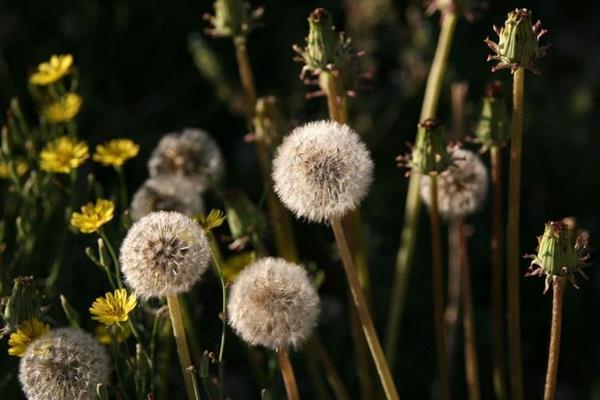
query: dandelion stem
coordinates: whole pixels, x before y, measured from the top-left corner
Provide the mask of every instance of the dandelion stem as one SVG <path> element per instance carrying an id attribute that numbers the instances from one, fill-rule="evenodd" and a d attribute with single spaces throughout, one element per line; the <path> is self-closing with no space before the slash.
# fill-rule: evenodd
<path id="1" fill-rule="evenodd" d="M 195 374 L 189 374 L 189 368 L 193 366 L 187 341 L 185 331 L 179 300 L 177 295 L 168 295 L 167 299 L 172 325 L 173 332 L 179 356 L 183 376 L 186 388 L 188 399 L 196 399 L 194 387 L 198 385 L 193 382 L 196 380 Z"/>
<path id="2" fill-rule="evenodd" d="M 250 119 L 253 115 L 255 110 L 254 110 L 257 97 L 253 74 L 247 51 L 246 42 L 246 38 L 243 36 L 237 36 L 233 38 L 238 68 L 241 82 L 245 96 L 246 104 L 246 112 Z"/>
<path id="3" fill-rule="evenodd" d="M 455 353 L 455 347 L 457 343 L 457 334 L 459 317 L 461 312 L 461 265 L 462 263 L 460 251 L 460 238 L 461 222 L 458 218 L 454 218 L 449 221 L 448 232 L 448 266 L 447 301 L 445 307 L 444 316 L 447 348 L 448 360 L 452 366 Z M 450 379 L 452 379 L 452 371 L 450 371 Z"/>
<path id="4" fill-rule="evenodd" d="M 548 358 L 548 362 L 544 395 L 544 400 L 553 400 L 555 397 L 555 391 L 557 376 L 560 347 L 561 331 L 562 318 L 563 300 L 566 278 L 562 277 L 558 277 L 553 284 L 553 301 L 552 310 L 551 331 Z"/>
<path id="5" fill-rule="evenodd" d="M 223 276 L 221 267 L 217 256 L 212 249 L 211 253 L 214 264 L 218 273 L 222 294 L 222 309 L 220 317 L 222 325 L 221 327 L 222 331 L 218 357 L 219 389 L 219 399 L 222 400 L 225 398 L 224 390 L 225 382 L 225 376 L 224 363 L 223 359 L 226 339 L 227 304 L 227 288 Z M 216 247 L 216 242 L 210 233 L 210 238 L 211 248 Z"/>
<path id="6" fill-rule="evenodd" d="M 397 344 L 400 330 L 400 326 L 405 304 L 409 278 L 414 255 L 415 244 L 418 233 L 418 223 L 421 204 L 420 195 L 420 174 L 412 174 L 409 180 L 407 195 L 405 206 L 404 223 L 401 234 L 400 243 L 396 259 L 395 274 L 390 303 L 390 310 L 386 330 L 386 354 L 389 362 L 393 369 L 395 363 Z M 451 46 L 458 17 L 453 12 L 449 12 L 443 18 L 436 50 L 428 78 L 420 117 L 420 121 L 431 118 L 435 118 L 441 90 L 447 66 Z"/>
<path id="7" fill-rule="evenodd" d="M 98 233 L 102 239 L 108 250 L 115 268 L 115 275 L 118 287 L 123 289 L 123 285 L 121 277 L 120 266 L 119 260 L 113 247 L 108 238 L 106 234 L 102 229 L 98 229 Z"/>
<path id="8" fill-rule="evenodd" d="M 508 245 L 507 256 L 507 289 L 509 365 L 512 400 L 523 400 L 522 366 L 520 334 L 519 287 L 519 232 L 520 208 L 521 160 L 523 104 L 524 76 L 524 68 L 520 67 L 513 73 L 513 103 L 512 132 L 510 150 L 508 211 L 507 240 Z"/>
<path id="9" fill-rule="evenodd" d="M 504 369 L 503 332 L 502 297 L 503 242 L 502 231 L 503 231 L 502 208 L 502 159 L 501 148 L 493 145 L 490 149 L 491 173 L 492 199 L 492 228 L 491 251 L 491 333 L 492 349 L 493 371 L 493 382 L 495 394 L 497 399 L 502 400 L 506 399 L 506 379 Z"/>
<path id="10" fill-rule="evenodd" d="M 387 399 L 397 400 L 399 397 L 391 374 L 378 338 L 370 315 L 367 306 L 363 291 L 360 285 L 352 257 L 340 219 L 333 217 L 330 221 L 340 253 L 354 303 L 368 344 Z"/>
<path id="11" fill-rule="evenodd" d="M 341 378 L 335 368 L 332 361 L 323 346 L 318 337 L 313 337 L 310 344 L 313 349 L 316 356 L 319 360 L 325 372 L 328 381 L 335 395 L 337 400 L 349 400 L 350 398 L 347 390 Z"/>
<path id="12" fill-rule="evenodd" d="M 295 377 L 294 373 L 293 368 L 289 359 L 287 349 L 280 349 L 276 352 L 278 353 L 280 367 L 286 391 L 288 400 L 299 400 L 300 398 Z"/>

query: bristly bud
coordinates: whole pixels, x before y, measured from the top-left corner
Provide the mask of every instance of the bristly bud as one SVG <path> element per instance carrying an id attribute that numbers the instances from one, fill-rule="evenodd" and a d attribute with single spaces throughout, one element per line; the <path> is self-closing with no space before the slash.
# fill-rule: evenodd
<path id="1" fill-rule="evenodd" d="M 255 137 L 257 142 L 265 146 L 269 149 L 279 144 L 286 129 L 286 125 L 278 104 L 276 97 L 272 96 L 262 97 L 257 99 L 253 124 L 255 128 Z"/>
<path id="2" fill-rule="evenodd" d="M 586 232 L 581 232 L 576 229 L 574 220 L 569 218 L 561 221 L 555 221 L 546 223 L 544 232 L 542 236 L 538 238 L 538 244 L 537 255 L 528 256 L 533 259 L 530 265 L 527 276 L 546 276 L 546 281 L 545 290 L 547 290 L 557 277 L 566 277 L 577 287 L 574 276 L 574 272 L 578 272 L 585 277 L 585 273 L 580 269 L 586 265 L 589 258 L 588 249 L 588 236 Z"/>
<path id="3" fill-rule="evenodd" d="M 484 41 L 495 54 L 488 56 L 488 61 L 499 61 L 492 69 L 493 72 L 500 69 L 510 68 L 512 73 L 520 68 L 526 68 L 536 73 L 540 73 L 534 64 L 536 60 L 544 56 L 550 45 L 540 46 L 539 40 L 547 31 L 542 29 L 540 20 L 532 25 L 531 11 L 524 8 L 522 9 L 516 9 L 508 13 L 507 18 L 502 28 L 498 28 L 494 25 L 494 31 L 498 34 L 499 38 L 498 44 L 487 38 Z"/>
<path id="4" fill-rule="evenodd" d="M 507 110 L 506 104 L 502 96 L 501 85 L 500 81 L 495 81 L 487 85 L 479 120 L 475 132 L 475 142 L 482 145 L 483 151 L 493 146 L 502 147 L 506 144 L 510 136 L 510 121 Z"/>
<path id="5" fill-rule="evenodd" d="M 418 124 L 418 131 L 416 137 L 416 141 L 409 156 L 402 156 L 398 158 L 401 165 L 409 167 L 412 172 L 424 174 L 437 174 L 447 169 L 450 165 L 452 161 L 447 149 L 447 145 L 443 137 L 443 130 L 440 124 L 434 119 L 428 119 Z"/>
<path id="6" fill-rule="evenodd" d="M 39 318 L 41 314 L 41 295 L 34 282 L 33 277 L 29 276 L 22 276 L 14 279 L 14 283 L 10 297 L 9 297 L 3 312 L 3 318 L 7 324 L 0 332 L 0 337 L 16 328 L 23 321 L 35 318 Z"/>
<path id="7" fill-rule="evenodd" d="M 213 5 L 214 7 L 214 15 L 207 14 L 203 17 L 213 26 L 207 29 L 207 33 L 212 36 L 219 37 L 229 37 L 246 36 L 256 25 L 257 20 L 262 16 L 264 9 L 260 8 L 251 11 L 249 3 L 242 0 L 216 0 Z"/>

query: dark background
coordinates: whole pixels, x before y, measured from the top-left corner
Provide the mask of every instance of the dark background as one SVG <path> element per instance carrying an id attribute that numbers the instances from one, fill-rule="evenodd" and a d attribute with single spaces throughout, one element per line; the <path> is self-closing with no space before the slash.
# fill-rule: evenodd
<path id="1" fill-rule="evenodd" d="M 216 97 L 210 84 L 202 79 L 188 51 L 188 35 L 207 27 L 201 16 L 212 9 L 209 1 L 22 0 L 0 2 L 0 109 L 6 109 L 11 96 L 21 97 L 31 117 L 33 108 L 26 91 L 26 79 L 32 68 L 53 54 L 72 53 L 78 66 L 84 105 L 78 121 L 80 136 L 93 145 L 112 137 L 129 137 L 141 144 L 141 154 L 125 167 L 132 192 L 147 176 L 145 161 L 162 134 L 189 126 L 203 127 L 215 136 L 228 159 L 228 186 L 245 189 L 256 201 L 262 193 L 253 148 L 242 140 L 246 132 L 244 119 L 234 115 Z M 491 24 L 502 25 L 507 11 L 518 6 L 531 8 L 549 32 L 543 41 L 554 45 L 539 65 L 542 75 L 527 73 L 525 87 L 524 150 L 521 234 L 521 252 L 533 252 L 545 221 L 575 215 L 580 226 L 590 231 L 592 247 L 600 235 L 598 201 L 600 193 L 600 139 L 597 125 L 600 112 L 600 3 L 577 1 L 497 1 L 478 11 L 474 23 L 460 19 L 451 53 L 449 69 L 438 112 L 443 123 L 450 124 L 450 82 L 468 80 L 466 128 L 476 120 L 484 85 L 494 77 L 510 84 L 510 75 L 506 70 L 491 75 L 483 38 L 493 35 Z M 306 89 L 298 78 L 301 65 L 293 61 L 292 43 L 302 44 L 307 31 L 306 17 L 316 6 L 324 6 L 332 12 L 337 27 L 345 29 L 360 49 L 366 47 L 370 55 L 363 59 L 362 69 L 374 72 L 373 80 L 351 102 L 351 121 L 370 146 L 376 165 L 375 183 L 363 207 L 368 232 L 374 313 L 379 331 L 384 331 L 390 287 L 401 226 L 407 180 L 395 165 L 394 156 L 406 152 L 405 142 L 413 140 L 424 87 L 424 80 L 437 38 L 439 15 L 424 18 L 419 1 L 368 0 L 362 3 L 383 4 L 385 12 L 371 24 L 359 25 L 345 2 L 264 0 L 266 11 L 261 27 L 251 34 L 248 45 L 260 95 L 274 94 L 280 98 L 285 112 L 293 124 L 327 116 L 324 99 L 304 101 Z M 558 392 L 559 399 L 600 399 L 600 275 L 592 265 L 580 290 L 566 290 Z M 432 329 L 428 225 L 424 213 L 399 349 L 397 379 L 401 396 L 411 399 L 430 398 L 435 365 Z M 344 297 L 344 283 L 337 260 L 333 259 L 332 237 L 326 227 L 296 223 L 297 233 L 304 260 L 316 260 L 328 276 L 322 292 L 325 305 L 320 331 L 352 391 L 356 390 L 345 311 L 338 311 Z M 551 296 L 543 294 L 542 279 L 522 279 L 522 327 L 526 398 L 540 397 L 545 371 Z M 470 244 L 483 398 L 492 398 L 489 329 L 489 206 L 471 220 L 474 232 Z M 60 286 L 84 316 L 90 302 L 106 289 L 97 280 L 90 282 L 91 267 L 82 254 L 90 238 L 72 237 L 71 257 Z M 228 351 L 231 392 L 247 391 L 245 398 L 258 398 L 246 371 L 239 343 L 234 338 Z M 230 39 L 207 40 L 222 59 L 224 72 L 237 82 L 235 59 Z M 200 318 L 210 315 L 220 301 L 215 283 L 203 283 L 196 296 L 205 304 L 196 310 Z M 453 383 L 457 399 L 466 397 L 460 346 L 456 351 Z M 201 326 L 203 346 L 216 347 L 218 324 Z M 117 184 L 110 170 L 88 165 L 108 187 Z M 299 365 L 300 383 L 307 399 L 309 395 L 304 369 Z M 4 390 L 12 397 L 11 383 Z"/>

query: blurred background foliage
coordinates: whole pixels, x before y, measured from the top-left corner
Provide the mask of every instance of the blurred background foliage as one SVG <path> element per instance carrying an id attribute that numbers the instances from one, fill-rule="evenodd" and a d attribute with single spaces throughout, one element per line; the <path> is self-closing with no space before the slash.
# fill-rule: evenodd
<path id="1" fill-rule="evenodd" d="M 26 79 L 35 66 L 53 54 L 73 53 L 79 70 L 83 108 L 78 120 L 79 136 L 92 146 L 113 137 L 129 137 L 141 145 L 141 154 L 126 166 L 130 194 L 147 178 L 146 161 L 162 134 L 192 125 L 212 132 L 228 160 L 227 186 L 245 190 L 258 203 L 262 190 L 254 148 L 243 140 L 247 132 L 245 120 L 217 97 L 214 87 L 200 75 L 189 49 L 189 38 L 201 36 L 222 62 L 220 71 L 237 88 L 238 80 L 232 42 L 200 34 L 207 25 L 201 15 L 212 10 L 211 1 L 53 0 L 1 0 L 0 5 L 0 109 L 7 110 L 11 97 L 19 97 L 28 118 L 34 121 L 34 105 L 27 93 Z M 259 95 L 277 95 L 291 124 L 327 117 L 324 98 L 305 100 L 307 89 L 298 78 L 301 65 L 293 61 L 292 43 L 302 44 L 307 31 L 307 15 L 318 5 L 330 9 L 337 27 L 346 31 L 358 50 L 367 50 L 360 69 L 373 75 L 350 103 L 350 123 L 365 137 L 376 163 L 375 183 L 362 208 L 367 229 L 372 285 L 372 308 L 380 333 L 385 325 L 392 274 L 402 221 L 407 180 L 393 162 L 396 155 L 407 152 L 405 143 L 413 140 L 427 72 L 439 30 L 439 15 L 425 16 L 420 1 L 367 0 L 322 1 L 265 0 L 252 6 L 265 5 L 261 26 L 250 35 L 248 45 Z M 545 221 L 575 215 L 581 227 L 590 231 L 592 247 L 600 235 L 598 200 L 600 192 L 600 139 L 598 128 L 600 109 L 600 2 L 568 1 L 489 1 L 486 7 L 476 7 L 474 22 L 459 21 L 440 107 L 440 120 L 450 126 L 450 83 L 468 81 L 463 137 L 468 135 L 478 115 L 484 85 L 494 78 L 510 83 L 508 71 L 491 74 L 483 38 L 493 35 L 492 24 L 502 25 L 507 11 L 516 7 L 529 7 L 549 31 L 546 40 L 554 45 L 539 65 L 542 75 L 528 74 L 525 93 L 524 147 L 521 252 L 533 252 Z M 558 393 L 559 399 L 600 399 L 600 274 L 592 267 L 580 290 L 567 289 Z M 402 397 L 411 399 L 430 397 L 435 368 L 431 307 L 428 227 L 424 213 L 406 310 L 402 326 L 396 377 Z M 338 260 L 333 259 L 332 236 L 324 226 L 295 222 L 302 260 L 316 262 L 327 274 L 321 293 L 324 307 L 319 331 L 354 394 L 356 391 L 355 368 L 346 350 L 352 345 L 347 319 L 344 280 Z M 527 398 L 539 397 L 545 370 L 551 298 L 543 293 L 543 280 L 530 278 L 521 280 L 524 365 Z M 484 398 L 491 398 L 489 315 L 489 207 L 470 220 L 473 233 L 470 244 L 478 340 Z M 107 290 L 99 272 L 82 253 L 91 238 L 70 234 L 59 287 L 84 318 L 93 299 Z M 220 303 L 218 285 L 208 278 L 192 294 L 201 347 L 213 350 L 218 344 L 219 326 L 215 319 Z M 227 349 L 228 387 L 233 398 L 257 398 L 256 388 L 235 338 Z M 17 359 L 7 357 L 5 340 L 0 345 L 0 392 L 3 398 L 20 398 L 15 378 Z M 87 163 L 80 178 L 93 171 L 108 193 L 116 193 L 117 182 L 111 170 Z M 465 396 L 461 345 L 454 350 L 453 385 L 459 399 Z M 298 361 L 298 375 L 303 394 L 310 399 L 306 372 Z M 60 325 L 66 323 L 55 298 L 49 312 Z M 83 193 L 76 193 L 76 206 L 90 199 Z M 179 371 L 173 367 L 173 381 L 179 381 Z M 223 207 L 211 199 L 210 206 Z M 179 384 L 173 393 L 183 393 Z"/>

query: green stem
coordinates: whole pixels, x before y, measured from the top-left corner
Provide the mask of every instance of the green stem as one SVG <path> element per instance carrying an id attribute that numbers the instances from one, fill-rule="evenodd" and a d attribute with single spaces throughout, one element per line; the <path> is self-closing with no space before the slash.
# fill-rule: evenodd
<path id="1" fill-rule="evenodd" d="M 280 368 L 286 391 L 288 400 L 300 400 L 300 398 L 294 373 L 293 368 L 289 359 L 287 349 L 278 349 L 277 353 L 279 357 L 279 362 Z"/>
<path id="2" fill-rule="evenodd" d="M 395 274 L 390 303 L 390 310 L 386 328 L 386 354 L 392 369 L 395 364 L 397 345 L 402 317 L 406 300 L 406 296 L 418 230 L 418 223 L 421 203 L 420 196 L 420 174 L 412 174 L 409 181 L 407 196 L 405 205 L 404 224 L 401 234 L 400 243 L 396 259 Z M 448 13 L 443 18 L 442 24 L 437 46 L 427 83 L 420 117 L 420 121 L 435 117 L 443 81 L 445 75 L 451 46 L 458 17 L 453 13 Z"/>
<path id="3" fill-rule="evenodd" d="M 102 228 L 98 229 L 98 233 L 102 239 L 108 250 L 114 265 L 115 273 L 115 277 L 117 284 L 119 288 L 123 288 L 123 285 L 121 277 L 120 266 L 119 260 L 116 253 L 105 232 L 101 229 Z"/>
<path id="4" fill-rule="evenodd" d="M 555 397 L 555 392 L 557 376 L 560 347 L 562 315 L 564 289 L 565 289 L 566 278 L 562 277 L 558 277 L 553 284 L 553 300 L 552 309 L 551 332 L 548 357 L 548 362 L 544 395 L 544 400 L 553 400 Z"/>
<path id="5" fill-rule="evenodd" d="M 522 121 L 523 113 L 524 68 L 518 68 L 513 75 L 513 104 L 512 131 L 510 152 L 508 211 L 507 240 L 507 288 L 509 365 L 512 400 L 523 400 L 522 368 L 520 328 L 519 291 L 519 263 L 520 259 L 519 242 L 520 202 L 521 174 Z"/>

